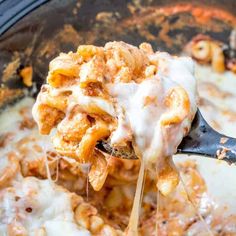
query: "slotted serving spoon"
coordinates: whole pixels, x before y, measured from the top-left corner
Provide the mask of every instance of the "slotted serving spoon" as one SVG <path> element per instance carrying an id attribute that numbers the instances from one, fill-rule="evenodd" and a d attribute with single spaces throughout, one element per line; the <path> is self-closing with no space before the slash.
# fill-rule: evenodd
<path id="1" fill-rule="evenodd" d="M 213 158 L 222 159 L 228 162 L 229 164 L 236 163 L 236 138 L 229 137 L 221 134 L 217 132 L 209 126 L 201 114 L 199 110 L 197 110 L 195 117 L 192 123 L 191 129 L 188 135 L 184 138 L 180 144 L 177 149 L 177 153 L 180 153 L 192 155 L 200 155 Z M 128 147 L 122 148 L 115 148 L 111 147 L 108 141 L 100 141 L 97 145 L 98 149 L 111 155 L 126 159 L 137 159 L 137 158 L 131 145 Z"/>

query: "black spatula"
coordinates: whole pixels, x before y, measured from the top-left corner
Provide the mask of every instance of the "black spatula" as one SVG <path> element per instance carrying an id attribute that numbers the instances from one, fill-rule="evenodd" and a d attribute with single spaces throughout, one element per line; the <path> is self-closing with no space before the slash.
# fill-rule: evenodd
<path id="1" fill-rule="evenodd" d="M 193 155 L 197 154 L 198 155 L 202 155 L 208 157 L 222 159 L 226 161 L 231 164 L 232 163 L 236 163 L 236 138 L 232 138 L 221 134 L 217 132 L 212 128 L 210 127 L 202 116 L 199 110 L 198 110 L 192 123 L 191 129 L 189 133 L 182 141 L 178 147 L 177 153 L 181 153 Z M 102 141 L 97 144 L 97 148 L 106 153 L 119 157 L 127 159 L 137 159 L 131 144 L 129 147 L 121 148 L 115 148 L 111 147 L 107 141 Z"/>

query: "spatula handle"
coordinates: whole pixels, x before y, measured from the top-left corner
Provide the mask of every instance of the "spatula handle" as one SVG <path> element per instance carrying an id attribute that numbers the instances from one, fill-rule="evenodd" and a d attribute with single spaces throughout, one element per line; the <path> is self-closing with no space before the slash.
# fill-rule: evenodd
<path id="1" fill-rule="evenodd" d="M 178 153 L 193 154 L 203 155 L 214 158 L 222 159 L 226 161 L 231 164 L 232 163 L 236 163 L 236 139 L 221 134 L 216 131 L 209 126 L 202 116 L 199 110 L 198 110 L 194 119 L 192 127 L 190 133 L 185 137 L 181 143 L 178 148 Z"/>

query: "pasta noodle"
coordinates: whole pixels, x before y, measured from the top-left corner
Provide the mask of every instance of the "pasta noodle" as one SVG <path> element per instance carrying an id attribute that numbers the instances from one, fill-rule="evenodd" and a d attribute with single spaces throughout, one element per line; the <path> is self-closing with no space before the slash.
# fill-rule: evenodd
<path id="1" fill-rule="evenodd" d="M 14 178 L 17 173 L 19 166 L 19 161 L 14 153 L 10 153 L 7 158 L 7 162 L 8 162 L 6 167 L 4 168 L 3 169 L 0 174 L 0 188 L 4 187 Z"/>
<path id="2" fill-rule="evenodd" d="M 230 70 L 235 73 L 235 61 L 231 56 L 226 53 L 224 48 L 227 48 L 227 45 L 222 45 L 224 44 L 207 36 L 201 34 L 194 37 L 187 46 L 186 48 L 186 52 L 192 56 L 195 59 L 202 64 L 211 64 L 212 69 L 217 72 L 220 73 L 224 72 L 226 69 Z"/>

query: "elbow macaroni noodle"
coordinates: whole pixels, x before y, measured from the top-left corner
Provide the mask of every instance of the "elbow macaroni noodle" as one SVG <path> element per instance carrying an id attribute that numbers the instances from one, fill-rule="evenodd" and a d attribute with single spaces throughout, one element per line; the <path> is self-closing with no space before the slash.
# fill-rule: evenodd
<path id="1" fill-rule="evenodd" d="M 7 185 L 15 176 L 19 168 L 19 162 L 17 158 L 16 158 L 14 154 L 10 153 L 9 153 L 7 157 L 7 165 L 0 173 L 0 188 L 1 188 Z"/>

